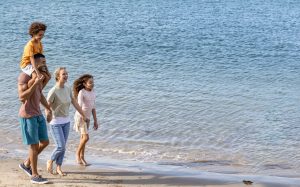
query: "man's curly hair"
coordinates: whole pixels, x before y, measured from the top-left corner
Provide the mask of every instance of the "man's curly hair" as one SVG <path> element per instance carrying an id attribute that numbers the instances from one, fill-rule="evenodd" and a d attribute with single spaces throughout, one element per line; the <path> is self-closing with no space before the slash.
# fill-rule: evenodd
<path id="1" fill-rule="evenodd" d="M 44 23 L 40 22 L 33 22 L 30 26 L 29 30 L 29 34 L 33 37 L 34 35 L 38 34 L 39 31 L 46 31 L 47 27 Z"/>

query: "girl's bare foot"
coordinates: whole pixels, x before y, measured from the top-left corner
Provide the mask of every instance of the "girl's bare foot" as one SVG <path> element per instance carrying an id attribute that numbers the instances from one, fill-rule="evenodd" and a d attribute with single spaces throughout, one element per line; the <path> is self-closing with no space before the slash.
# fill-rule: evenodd
<path id="1" fill-rule="evenodd" d="M 81 161 L 83 166 L 89 166 L 91 164 L 88 164 L 82 157 Z"/>
<path id="2" fill-rule="evenodd" d="M 76 160 L 77 164 L 83 165 L 81 164 L 83 164 L 81 160 L 81 158 L 80 160 L 78 156 L 76 156 Z"/>

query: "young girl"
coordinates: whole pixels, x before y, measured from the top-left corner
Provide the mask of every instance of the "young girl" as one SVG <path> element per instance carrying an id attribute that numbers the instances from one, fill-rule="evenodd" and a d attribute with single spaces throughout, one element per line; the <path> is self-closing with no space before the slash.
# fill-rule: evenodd
<path id="1" fill-rule="evenodd" d="M 85 114 L 86 118 L 90 119 L 92 113 L 94 120 L 94 130 L 98 130 L 98 125 L 95 106 L 95 99 L 96 97 L 93 89 L 94 85 L 93 75 L 85 74 L 80 77 L 74 82 L 73 87 L 74 97 L 77 98 L 79 104 Z M 77 112 L 76 111 L 74 118 L 75 122 L 74 125 L 74 129 L 81 134 L 80 143 L 76 152 L 76 155 L 77 163 L 85 166 L 90 165 L 85 161 L 84 154 L 85 150 L 85 146 L 89 138 L 88 129 L 89 131 L 89 122 L 87 123 L 82 119 L 81 115 Z"/>

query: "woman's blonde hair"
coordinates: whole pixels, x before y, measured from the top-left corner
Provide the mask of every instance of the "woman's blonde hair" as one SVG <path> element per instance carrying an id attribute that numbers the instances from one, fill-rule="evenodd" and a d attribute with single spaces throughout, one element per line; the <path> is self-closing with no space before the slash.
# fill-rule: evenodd
<path id="1" fill-rule="evenodd" d="M 55 70 L 54 75 L 56 82 L 57 82 L 59 78 L 59 74 L 61 70 L 66 70 L 66 67 L 60 67 Z"/>

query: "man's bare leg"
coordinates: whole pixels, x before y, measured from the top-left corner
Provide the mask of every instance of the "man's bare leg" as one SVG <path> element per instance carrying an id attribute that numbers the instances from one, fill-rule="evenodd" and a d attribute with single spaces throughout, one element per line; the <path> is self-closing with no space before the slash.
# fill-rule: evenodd
<path id="1" fill-rule="evenodd" d="M 47 140 L 45 141 L 40 141 L 40 143 L 38 145 L 38 156 L 44 149 L 44 148 L 48 146 L 49 145 L 49 141 Z M 28 160 L 25 160 L 24 164 L 26 167 L 30 167 L 31 165 L 30 157 L 28 158 L 26 159 Z"/>

